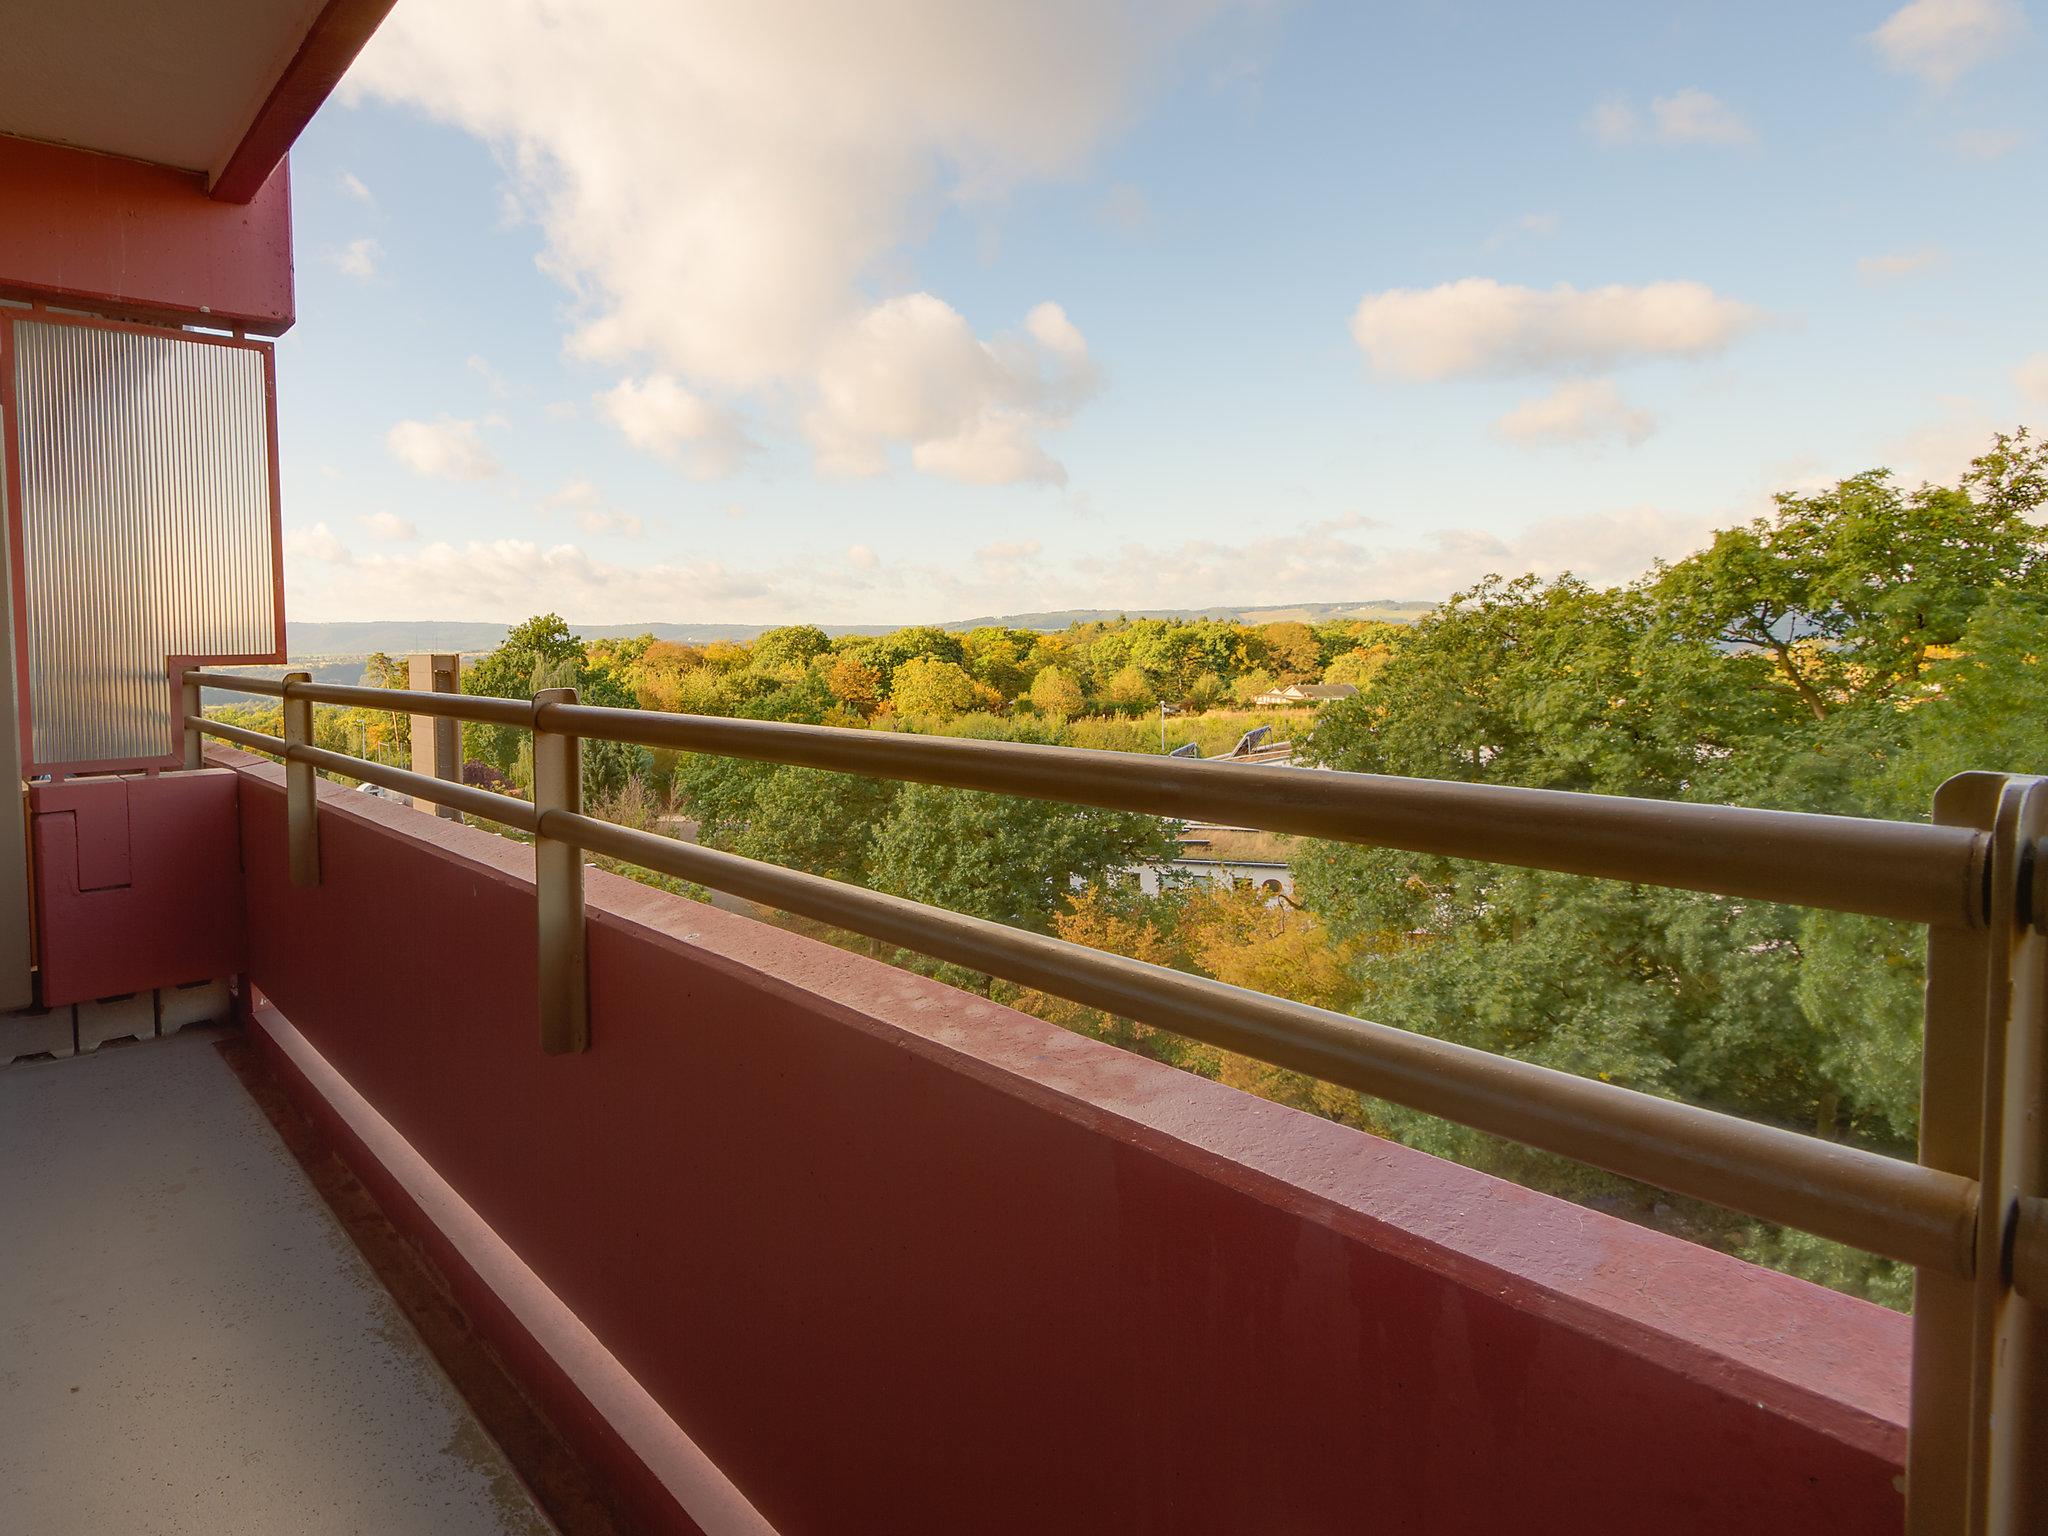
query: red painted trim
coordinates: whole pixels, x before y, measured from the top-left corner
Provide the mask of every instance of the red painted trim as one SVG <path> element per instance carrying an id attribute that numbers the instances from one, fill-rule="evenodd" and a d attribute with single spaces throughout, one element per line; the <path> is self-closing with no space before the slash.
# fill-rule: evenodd
<path id="1" fill-rule="evenodd" d="M 270 1073 L 372 1193 L 385 1215 L 417 1242 L 455 1289 L 459 1303 L 500 1352 L 540 1390 L 541 1405 L 558 1423 L 568 1419 L 581 1434 L 583 1454 L 609 1476 L 608 1490 L 637 1529 L 700 1533 L 704 1536 L 777 1536 L 774 1528 L 592 1332 L 391 1124 L 259 992 L 251 998 L 246 1027 Z"/>
<path id="2" fill-rule="evenodd" d="M 213 178 L 208 192 L 216 201 L 246 204 L 257 194 L 395 4 L 395 0 L 328 0 L 309 28 L 298 49 L 234 149 Z"/>
<path id="3" fill-rule="evenodd" d="M 177 718 L 178 690 L 183 671 L 193 667 L 242 664 L 273 664 L 286 660 L 286 627 L 283 588 L 281 485 L 274 343 L 95 317 L 56 313 L 39 306 L 29 310 L 0 310 L 0 446 L 4 448 L 9 576 L 13 597 L 16 720 L 24 775 L 48 774 L 57 779 L 80 773 L 129 772 L 179 766 L 183 756 L 175 749 L 158 756 L 101 760 L 40 762 L 33 753 L 21 467 L 14 362 L 14 329 L 20 319 L 92 329 L 122 331 L 257 352 L 263 356 L 273 579 L 274 643 L 269 652 L 196 654 L 170 653 L 164 659 L 174 722 Z"/>
<path id="4" fill-rule="evenodd" d="M 204 176 L 113 156 L 0 136 L 0 294 L 55 301 L 115 317 L 244 329 L 262 335 L 279 335 L 294 322 L 289 167 L 279 167 L 248 201 L 232 205 L 206 197 Z"/>

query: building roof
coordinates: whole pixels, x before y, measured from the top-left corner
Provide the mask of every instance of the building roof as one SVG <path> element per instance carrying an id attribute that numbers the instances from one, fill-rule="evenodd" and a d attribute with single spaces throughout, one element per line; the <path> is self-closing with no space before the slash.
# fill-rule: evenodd
<path id="1" fill-rule="evenodd" d="M 245 203 L 260 189 L 390 9 L 395 0 L 63 0 L 59 3 L 10 7 L 5 48 L 0 48 L 0 135 L 59 144 L 201 175 L 213 197 Z"/>
<path id="2" fill-rule="evenodd" d="M 1340 684 L 1291 684 L 1258 695 L 1253 702 L 1259 705 L 1284 705 L 1349 698 L 1358 692 L 1356 685 Z"/>

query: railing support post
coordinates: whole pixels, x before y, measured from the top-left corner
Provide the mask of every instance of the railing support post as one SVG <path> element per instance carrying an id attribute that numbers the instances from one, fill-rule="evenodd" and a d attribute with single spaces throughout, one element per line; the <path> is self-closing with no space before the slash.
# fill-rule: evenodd
<path id="1" fill-rule="evenodd" d="M 411 767 L 414 772 L 452 782 L 462 782 L 461 722 L 452 717 L 417 715 L 410 716 Z M 460 693 L 460 655 L 448 653 L 417 653 L 407 657 L 409 690 L 417 692 Z M 451 806 L 437 805 L 416 798 L 414 807 L 428 814 L 459 821 L 462 814 Z"/>
<path id="2" fill-rule="evenodd" d="M 1930 928 L 1920 1144 L 1921 1163 L 1973 1178 L 1980 1188 L 1973 1277 L 1966 1279 L 1920 1270 L 1915 1285 L 1911 1436 L 1907 1485 L 1908 1536 L 2008 1536 L 2048 1528 L 2048 1314 L 2014 1290 L 2011 1247 L 2022 1199 L 2048 1193 L 2048 1143 L 2043 1130 L 2044 1095 L 2048 1093 L 2048 935 L 2024 919 L 2027 852 L 2048 829 L 2048 780 L 1969 772 L 1944 783 L 1935 800 L 1934 821 L 1983 830 L 1987 904 L 1983 926 Z"/>
<path id="3" fill-rule="evenodd" d="M 198 730 L 185 722 L 203 715 L 202 690 L 199 684 L 191 679 L 189 669 L 180 673 L 179 689 L 182 754 L 182 767 L 188 771 L 200 769 L 203 765 L 204 741 Z"/>
<path id="4" fill-rule="evenodd" d="M 287 795 L 290 878 L 294 887 L 314 887 L 321 884 L 316 800 L 318 778 L 312 764 L 291 759 L 291 747 L 313 745 L 313 703 L 308 699 L 295 698 L 293 685 L 311 682 L 310 674 L 302 671 L 285 674 L 282 701 L 283 738 L 286 744 L 285 774 Z"/>
<path id="5" fill-rule="evenodd" d="M 533 791 L 538 831 L 534 842 L 537 926 L 540 1036 L 542 1049 L 550 1055 L 585 1051 L 589 1044 L 583 856 L 579 846 L 547 835 L 550 813 L 581 814 L 582 798 L 579 738 L 544 729 L 540 722 L 541 708 L 550 703 L 574 704 L 577 696 L 573 687 L 537 691 L 532 736 Z"/>

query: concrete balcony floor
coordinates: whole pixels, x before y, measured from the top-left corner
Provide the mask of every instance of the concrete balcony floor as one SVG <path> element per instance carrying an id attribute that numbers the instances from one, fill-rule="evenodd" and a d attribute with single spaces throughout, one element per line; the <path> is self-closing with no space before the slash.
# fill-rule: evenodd
<path id="1" fill-rule="evenodd" d="M 169 1038 L 0 1070 L 0 1514 L 0 1529 L 40 1533 L 377 1533 L 546 1533 L 551 1527 L 215 1046 L 214 1031 L 191 1031 Z"/>

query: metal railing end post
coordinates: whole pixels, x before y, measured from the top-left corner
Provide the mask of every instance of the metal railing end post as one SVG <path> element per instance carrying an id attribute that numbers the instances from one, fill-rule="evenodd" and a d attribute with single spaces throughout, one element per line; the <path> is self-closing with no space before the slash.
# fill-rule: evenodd
<path id="1" fill-rule="evenodd" d="M 587 977 L 583 852 L 578 845 L 547 835 L 549 813 L 581 814 L 582 798 L 580 738 L 545 729 L 540 722 L 544 705 L 577 701 L 573 687 L 538 690 L 533 701 L 532 751 L 534 808 L 536 817 L 535 856 L 539 1022 L 542 1051 L 554 1055 L 587 1051 L 590 1042 Z"/>

